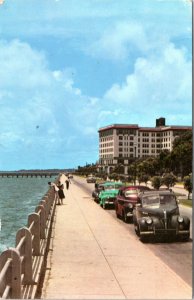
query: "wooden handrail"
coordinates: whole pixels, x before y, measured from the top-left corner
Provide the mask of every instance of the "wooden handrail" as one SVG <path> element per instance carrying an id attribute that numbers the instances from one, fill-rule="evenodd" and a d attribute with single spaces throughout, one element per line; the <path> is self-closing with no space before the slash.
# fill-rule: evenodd
<path id="1" fill-rule="evenodd" d="M 11 286 L 9 285 L 7 285 L 2 296 L 3 300 L 4 299 L 8 298 L 11 288 Z"/>
<path id="2" fill-rule="evenodd" d="M 16 249 L 20 251 L 20 249 L 23 245 L 25 241 L 25 236 L 21 238 L 19 243 L 16 248 Z"/>
<path id="3" fill-rule="evenodd" d="M 49 248 L 50 234 L 52 226 L 52 222 L 56 205 L 55 193 L 50 189 L 42 199 L 36 209 L 36 212 L 29 215 L 28 218 L 28 227 L 24 227 L 19 230 L 16 235 L 16 248 L 11 248 L 1 253 L 0 258 L 0 298 L 20 299 L 25 297 L 22 296 L 22 285 L 26 287 L 30 286 L 30 290 L 33 290 L 33 287 L 37 288 L 44 262 L 46 256 Z M 37 275 L 33 273 L 37 271 Z M 47 228 L 49 223 L 50 228 Z M 41 270 L 38 273 L 37 270 Z"/>
<path id="4" fill-rule="evenodd" d="M 7 271 L 11 264 L 12 260 L 11 258 L 8 258 L 5 264 L 0 273 L 0 282 L 1 282 L 5 275 Z"/>

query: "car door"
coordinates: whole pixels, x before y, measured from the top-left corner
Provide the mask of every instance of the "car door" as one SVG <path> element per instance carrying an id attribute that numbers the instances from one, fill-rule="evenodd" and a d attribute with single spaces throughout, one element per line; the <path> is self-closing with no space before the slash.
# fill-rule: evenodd
<path id="1" fill-rule="evenodd" d="M 122 216 L 123 206 L 124 205 L 123 192 L 124 191 L 120 190 L 119 191 L 117 198 L 118 212 L 119 215 Z"/>

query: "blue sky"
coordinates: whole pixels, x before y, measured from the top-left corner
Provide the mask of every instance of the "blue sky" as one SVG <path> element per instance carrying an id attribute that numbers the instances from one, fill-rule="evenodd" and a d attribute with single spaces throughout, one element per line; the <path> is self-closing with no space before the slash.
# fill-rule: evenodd
<path id="1" fill-rule="evenodd" d="M 59 168 L 69 168 L 96 162 L 98 158 L 98 129 L 106 125 L 118 123 L 138 124 L 142 126 L 155 126 L 155 118 L 165 117 L 167 125 L 192 125 L 192 73 L 192 24 L 191 3 L 186 0 L 47 0 L 5 0 L 0 7 L 0 108 L 1 112 L 0 125 L 0 170 Z"/>

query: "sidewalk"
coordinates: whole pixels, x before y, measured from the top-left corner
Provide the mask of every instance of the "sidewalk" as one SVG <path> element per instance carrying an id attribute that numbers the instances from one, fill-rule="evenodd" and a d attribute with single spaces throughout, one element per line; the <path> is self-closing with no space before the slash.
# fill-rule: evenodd
<path id="1" fill-rule="evenodd" d="M 58 205 L 56 211 L 56 220 L 51 248 L 48 258 L 47 270 L 42 292 L 42 298 L 47 299 L 191 299 L 192 290 L 190 286 L 188 285 L 170 269 L 143 244 L 137 241 L 136 237 L 132 235 L 111 216 L 99 206 L 91 200 L 85 192 L 72 183 L 68 191 L 64 190 L 66 196 L 64 205 Z M 64 182 L 64 176 L 61 181 Z"/>

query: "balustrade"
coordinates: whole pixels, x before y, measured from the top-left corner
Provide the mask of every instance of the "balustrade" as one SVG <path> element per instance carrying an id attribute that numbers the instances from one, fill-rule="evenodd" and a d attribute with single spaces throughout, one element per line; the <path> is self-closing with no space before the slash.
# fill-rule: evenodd
<path id="1" fill-rule="evenodd" d="M 19 230 L 16 235 L 16 248 L 10 248 L 1 253 L 0 258 L 0 298 L 6 299 L 7 298 L 12 299 L 31 298 L 35 297 L 40 279 L 48 252 L 54 214 L 56 206 L 55 193 L 51 187 L 34 210 L 36 211 L 28 216 L 28 227 L 24 227 Z"/>

